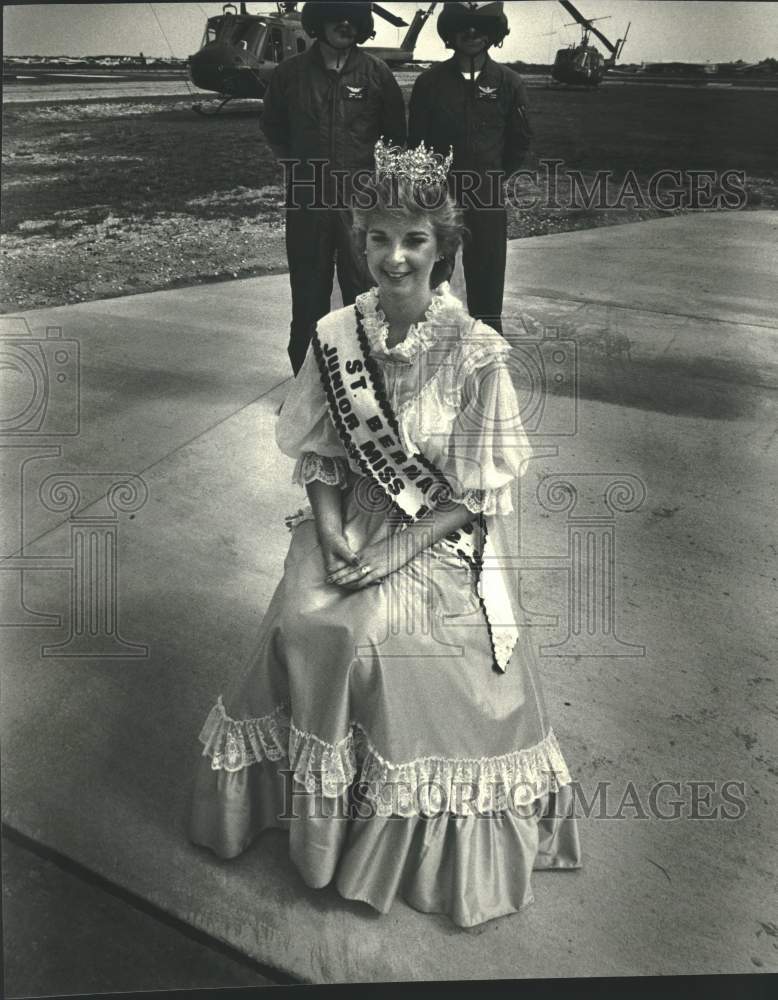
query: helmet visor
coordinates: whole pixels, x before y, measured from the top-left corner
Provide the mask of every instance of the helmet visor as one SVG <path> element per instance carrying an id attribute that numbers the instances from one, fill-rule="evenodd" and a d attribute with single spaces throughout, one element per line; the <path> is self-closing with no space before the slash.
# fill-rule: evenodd
<path id="1" fill-rule="evenodd" d="M 478 17 L 477 15 L 464 15 L 458 18 L 452 25 L 452 29 L 455 34 L 468 32 L 472 30 L 476 34 L 487 37 L 494 33 L 498 26 L 497 22 L 491 18 Z"/>

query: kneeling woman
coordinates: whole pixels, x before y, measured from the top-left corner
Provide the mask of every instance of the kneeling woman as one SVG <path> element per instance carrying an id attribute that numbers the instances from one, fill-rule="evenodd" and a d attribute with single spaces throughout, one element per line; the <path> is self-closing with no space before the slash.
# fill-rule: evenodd
<path id="1" fill-rule="evenodd" d="M 369 209 L 355 212 L 355 230 L 377 287 L 320 320 L 312 346 L 280 413 L 276 439 L 283 452 L 296 459 L 295 480 L 307 490 L 311 506 L 289 521 L 292 537 L 283 575 L 263 621 L 258 647 L 239 686 L 213 707 L 200 736 L 205 749 L 197 774 L 190 831 L 192 839 L 226 858 L 237 856 L 266 828 L 288 829 L 290 856 L 308 886 L 335 884 L 341 895 L 386 912 L 398 894 L 418 910 L 447 914 L 460 926 L 470 926 L 518 910 L 531 899 L 531 869 L 579 867 L 579 852 L 569 774 L 542 704 L 528 629 L 518 626 L 517 572 L 506 572 L 506 562 L 516 554 L 517 479 L 531 457 L 509 371 L 509 345 L 491 328 L 470 318 L 441 277 L 461 240 L 461 220 L 445 192 L 447 164 L 423 149 L 394 152 L 378 144 Z"/>

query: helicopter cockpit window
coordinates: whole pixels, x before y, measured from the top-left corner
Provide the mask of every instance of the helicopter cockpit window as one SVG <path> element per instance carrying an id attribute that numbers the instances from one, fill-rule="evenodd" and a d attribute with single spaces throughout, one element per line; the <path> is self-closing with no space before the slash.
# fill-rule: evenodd
<path id="1" fill-rule="evenodd" d="M 284 55 L 283 42 L 283 31 L 279 28 L 274 27 L 269 30 L 268 39 L 264 54 L 264 60 L 279 63 L 283 60 Z"/>
<path id="2" fill-rule="evenodd" d="M 221 23 L 222 18 L 208 20 L 201 44 L 201 48 L 213 43 L 216 40 L 218 29 Z"/>
<path id="3" fill-rule="evenodd" d="M 265 36 L 266 26 L 264 22 L 255 20 L 248 22 L 238 23 L 232 37 L 232 43 L 239 47 L 257 55 L 260 50 Z"/>

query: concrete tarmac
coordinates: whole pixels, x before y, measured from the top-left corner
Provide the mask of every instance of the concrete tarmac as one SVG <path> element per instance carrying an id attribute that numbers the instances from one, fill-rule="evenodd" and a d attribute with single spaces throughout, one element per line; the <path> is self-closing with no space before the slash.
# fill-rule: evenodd
<path id="1" fill-rule="evenodd" d="M 272 833 L 229 864 L 187 844 L 185 823 L 199 728 L 217 694 L 246 669 L 289 542 L 282 519 L 305 501 L 290 479 L 293 462 L 275 451 L 272 426 L 289 379 L 286 345 L 289 304 L 287 277 L 280 275 L 29 312 L 1 323 L 12 352 L 29 359 L 5 379 L 14 390 L 6 430 L 3 598 L 6 652 L 3 687 L 3 811 L 7 824 L 260 962 L 308 982 L 332 982 L 757 972 L 778 970 L 774 885 L 776 872 L 775 648 L 778 335 L 778 212 L 697 215 L 513 242 L 509 254 L 506 334 L 516 343 L 516 379 L 538 451 L 522 483 L 524 601 L 542 653 L 542 676 L 551 719 L 590 814 L 581 813 L 582 870 L 535 873 L 535 902 L 523 912 L 465 932 L 398 902 L 383 918 L 331 890 L 308 890 L 287 859 L 284 835 Z M 610 582 L 587 588 L 577 571 L 574 541 L 594 523 L 613 547 Z M 73 394 L 75 345 L 56 345 L 58 328 L 80 348 L 80 393 Z M 592 602 L 607 591 L 613 601 L 612 629 Z M 42 368 L 51 376 L 37 396 L 24 397 Z M 576 505 L 549 501 L 561 480 Z M 92 609 L 79 647 L 70 634 Z M 25 322 L 42 347 L 21 346 Z M 550 396 L 533 394 L 532 379 L 547 380 Z M 109 602 L 115 619 L 95 614 Z"/>

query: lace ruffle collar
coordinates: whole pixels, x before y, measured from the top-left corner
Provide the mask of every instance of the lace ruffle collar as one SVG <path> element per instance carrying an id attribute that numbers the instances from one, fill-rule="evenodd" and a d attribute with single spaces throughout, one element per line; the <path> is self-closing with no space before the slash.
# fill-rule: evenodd
<path id="1" fill-rule="evenodd" d="M 379 303 L 378 287 L 374 287 L 356 298 L 356 304 L 362 317 L 363 325 L 371 353 L 383 355 L 387 358 L 410 363 L 420 350 L 428 349 L 437 339 L 439 327 L 459 326 L 467 316 L 460 300 L 451 293 L 448 282 L 444 282 L 433 290 L 432 299 L 423 319 L 410 327 L 404 340 L 391 348 L 387 347 L 389 325 Z"/>

